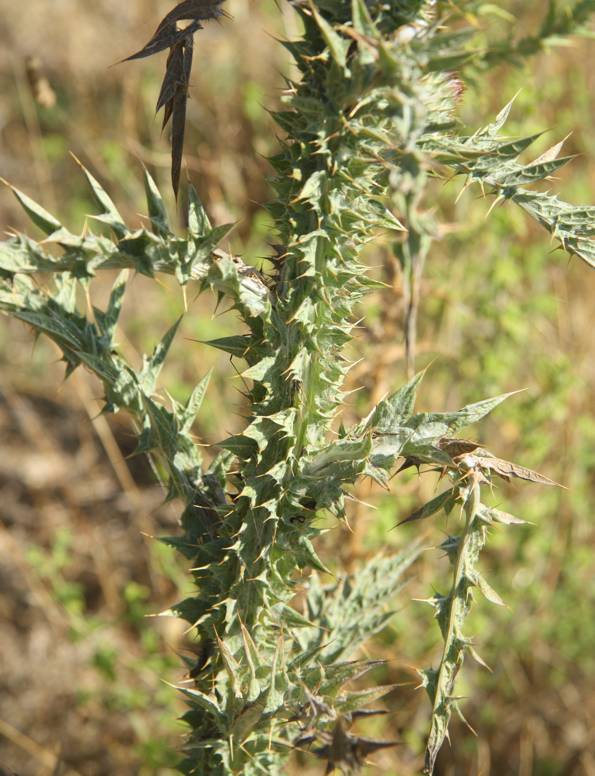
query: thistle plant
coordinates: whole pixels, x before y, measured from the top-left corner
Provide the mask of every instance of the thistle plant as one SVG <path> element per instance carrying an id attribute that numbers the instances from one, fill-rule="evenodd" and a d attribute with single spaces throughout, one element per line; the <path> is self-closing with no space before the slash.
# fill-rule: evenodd
<path id="1" fill-rule="evenodd" d="M 345 354 L 363 297 L 380 284 L 368 276 L 364 253 L 373 240 L 388 233 L 410 283 L 406 331 L 410 372 L 414 372 L 415 321 L 422 268 L 438 228 L 429 211 L 428 192 L 433 178 L 461 174 L 496 200 L 514 203 L 544 226 L 563 248 L 594 266 L 593 208 L 568 205 L 552 194 L 526 187 L 553 175 L 566 161 L 558 145 L 529 164 L 518 158 L 536 138 L 508 138 L 502 133 L 511 105 L 483 129 L 465 135 L 455 117 L 461 78 L 452 72 L 491 59 L 487 48 L 473 59 L 473 31 L 461 30 L 450 4 L 417 0 L 396 4 L 364 0 L 293 0 L 304 29 L 300 39 L 285 42 L 300 75 L 287 81 L 282 108 L 273 114 L 282 135 L 272 166 L 270 214 L 274 224 L 269 272 L 258 271 L 219 247 L 232 225 L 212 226 L 193 188 L 188 186 L 184 234 L 174 229 L 153 179 L 145 172 L 149 228 L 130 230 L 105 190 L 84 167 L 103 227 L 76 235 L 22 192 L 13 191 L 45 239 L 42 243 L 17 233 L 0 245 L 0 308 L 53 340 L 62 351 L 68 375 L 82 365 L 96 375 L 105 390 L 104 412 L 127 411 L 138 433 L 137 453 L 151 456 L 169 497 L 182 501 L 181 534 L 161 539 L 185 556 L 196 591 L 171 611 L 188 622 L 197 644 L 197 658 L 187 662 L 189 680 L 179 685 L 189 708 L 183 717 L 189 728 L 178 768 L 185 774 L 272 774 L 285 772 L 285 761 L 295 748 L 308 749 L 332 767 L 352 774 L 373 752 L 397 742 L 366 739 L 351 729 L 358 718 L 383 712 L 368 706 L 393 687 L 352 687 L 376 662 L 358 659 L 358 647 L 387 623 L 405 572 L 421 551 L 416 543 L 397 556 L 375 556 L 351 576 L 332 575 L 316 547 L 322 514 L 344 521 L 351 486 L 365 476 L 388 488 L 391 474 L 411 466 L 434 468 L 448 483 L 446 490 L 404 520 L 412 522 L 440 513 L 451 514 L 451 534 L 440 546 L 452 564 L 449 590 L 430 598 L 444 643 L 438 666 L 420 671 L 431 709 L 424 773 L 431 774 L 453 710 L 459 710 L 454 684 L 466 653 L 480 659 L 463 626 L 476 589 L 496 605 L 502 601 L 479 571 L 479 557 L 492 526 L 521 521 L 482 503 L 482 488 L 500 477 L 553 485 L 546 477 L 497 456 L 457 433 L 495 409 L 509 394 L 479 401 L 454 412 L 414 412 L 419 373 L 352 427 L 337 424 L 345 398 L 345 379 L 350 366 Z M 183 404 L 165 397 L 157 382 L 179 324 L 178 320 L 136 370 L 118 349 L 117 330 L 131 271 L 152 278 L 165 272 L 183 286 L 193 282 L 228 299 L 242 326 L 238 334 L 207 343 L 235 358 L 249 387 L 247 422 L 241 433 L 218 442 L 207 465 L 191 431 L 210 381 L 206 374 Z M 204 21 L 224 15 L 216 0 L 189 0 L 173 8 L 137 59 L 170 48 L 165 80 L 157 103 L 173 121 L 173 185 L 178 189 L 185 106 L 194 37 Z M 81 309 L 76 291 L 89 288 L 99 272 L 120 269 L 106 308 Z M 459 3 L 468 15 L 480 4 Z"/>

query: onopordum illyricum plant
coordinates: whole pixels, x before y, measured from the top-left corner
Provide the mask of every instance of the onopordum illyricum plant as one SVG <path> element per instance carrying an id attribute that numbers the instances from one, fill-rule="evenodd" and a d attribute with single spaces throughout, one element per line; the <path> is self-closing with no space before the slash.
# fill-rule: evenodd
<path id="1" fill-rule="evenodd" d="M 184 717 L 189 729 L 179 767 L 184 774 L 270 774 L 286 772 L 286 760 L 295 748 L 306 749 L 346 773 L 355 772 L 370 754 L 395 742 L 362 738 L 353 725 L 359 717 L 380 712 L 368 706 L 392 687 L 363 687 L 361 678 L 375 663 L 357 658 L 360 645 L 387 623 L 403 574 L 420 552 L 416 544 L 398 556 L 376 556 L 351 576 L 330 576 L 316 548 L 322 512 L 344 520 L 346 496 L 357 479 L 367 477 L 388 488 L 392 472 L 414 465 L 436 469 L 448 484 L 444 491 L 405 520 L 419 520 L 441 512 L 451 513 L 448 536 L 439 546 L 452 562 L 450 582 L 430 598 L 444 643 L 437 665 L 419 670 L 430 701 L 424 772 L 430 775 L 458 702 L 455 681 L 466 654 L 479 658 L 464 623 L 476 591 L 493 603 L 502 603 L 480 572 L 479 559 L 491 526 L 519 521 L 482 503 L 482 488 L 500 476 L 550 484 L 548 479 L 459 437 L 459 430 L 482 419 L 508 396 L 484 400 L 452 412 L 415 413 L 414 403 L 421 373 L 373 408 L 352 428 L 339 423 L 349 363 L 345 355 L 363 296 L 379 284 L 368 277 L 363 251 L 378 235 L 389 233 L 409 284 L 405 333 L 412 368 L 419 280 L 437 228 L 426 193 L 433 178 L 462 174 L 485 193 L 518 206 L 543 225 L 562 248 L 595 266 L 594 208 L 568 205 L 553 194 L 527 187 L 549 177 L 567 161 L 557 146 L 529 163 L 518 159 L 536 137 L 512 138 L 503 135 L 510 104 L 486 127 L 468 135 L 457 123 L 456 108 L 465 68 L 473 67 L 476 78 L 491 61 L 534 53 L 549 37 L 573 31 L 589 17 L 593 3 L 578 3 L 561 16 L 552 4 L 541 32 L 526 42 L 479 46 L 475 31 L 460 25 L 459 10 L 469 18 L 483 4 L 410 0 L 398 4 L 376 0 L 293 0 L 304 29 L 301 38 L 285 43 L 300 74 L 287 82 L 282 109 L 275 114 L 280 138 L 278 154 L 273 157 L 270 272 L 258 271 L 219 247 L 231 225 L 212 226 L 193 188 L 188 189 L 185 233 L 174 230 L 154 181 L 145 173 L 149 229 L 129 230 L 108 194 L 85 168 L 103 227 L 76 235 L 19 190 L 14 193 L 45 238 L 41 243 L 17 233 L 0 245 L 0 308 L 52 339 L 61 349 L 68 374 L 84 365 L 105 387 L 105 412 L 127 411 L 138 432 L 137 452 L 154 458 L 170 497 L 184 502 L 180 535 L 162 538 L 186 557 L 196 591 L 172 609 L 189 623 L 199 648 L 181 688 L 189 707 Z M 118 323 L 131 273 L 173 275 L 182 287 L 192 282 L 229 300 L 244 328 L 239 334 L 208 343 L 243 363 L 242 375 L 249 387 L 248 418 L 243 432 L 219 442 L 207 464 L 191 430 L 210 380 L 207 374 L 183 404 L 165 398 L 157 381 L 180 322 L 176 322 L 137 370 L 123 357 L 117 342 Z M 158 103 L 173 122 L 173 184 L 177 191 L 193 36 L 204 21 L 222 16 L 221 0 L 188 0 L 173 8 L 138 58 L 169 48 L 166 75 Z M 81 309 L 77 290 L 88 289 L 99 272 L 121 269 L 106 308 Z"/>

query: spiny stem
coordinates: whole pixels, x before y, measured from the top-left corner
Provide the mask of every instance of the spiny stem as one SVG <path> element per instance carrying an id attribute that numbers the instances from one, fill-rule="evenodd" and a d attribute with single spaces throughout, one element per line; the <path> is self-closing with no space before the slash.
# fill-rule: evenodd
<path id="1" fill-rule="evenodd" d="M 403 185 L 407 188 L 405 192 L 395 192 L 394 199 L 398 209 L 401 210 L 407 227 L 407 233 L 403 241 L 396 246 L 396 254 L 401 266 L 403 281 L 403 289 L 405 313 L 403 326 L 404 330 L 406 370 L 409 381 L 415 375 L 415 367 L 417 332 L 417 321 L 424 264 L 431 244 L 432 226 L 429 215 L 420 212 L 420 203 L 426 190 L 427 176 L 419 161 L 413 154 L 409 154 L 404 161 Z"/>
<path id="2" fill-rule="evenodd" d="M 415 366 L 417 335 L 417 317 L 419 306 L 421 280 L 425 261 L 425 252 L 421 250 L 421 235 L 411 227 L 407 238 L 409 258 L 408 266 L 406 270 L 406 299 L 405 332 L 406 366 L 407 378 L 411 379 L 415 373 Z"/>
<path id="3" fill-rule="evenodd" d="M 448 601 L 445 616 L 446 626 L 441 619 L 441 607 L 438 608 L 438 618 L 443 630 L 444 645 L 440 665 L 435 682 L 431 727 L 426 750 L 424 773 L 431 776 L 437 755 L 447 732 L 450 715 L 450 706 L 453 702 L 451 695 L 453 690 L 456 676 L 464 660 L 465 641 L 461 629 L 463 621 L 468 612 L 471 601 L 470 585 L 472 584 L 467 572 L 473 559 L 468 557 L 469 541 L 474 528 L 475 519 L 479 512 L 481 504 L 480 483 L 480 472 L 473 470 L 470 474 L 472 481 L 468 488 L 464 504 L 465 520 L 464 528 L 457 541 L 457 550 L 453 562 L 453 573 L 451 589 L 447 597 Z"/>

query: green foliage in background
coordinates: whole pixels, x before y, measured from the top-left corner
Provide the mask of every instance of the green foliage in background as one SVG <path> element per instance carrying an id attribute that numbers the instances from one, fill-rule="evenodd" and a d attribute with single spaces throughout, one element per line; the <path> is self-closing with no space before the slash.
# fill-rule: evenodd
<path id="1" fill-rule="evenodd" d="M 171 497 L 184 500 L 183 535 L 166 539 L 189 560 L 197 592 L 172 609 L 195 629 L 201 650 L 189 667 L 193 684 L 181 688 L 190 706 L 185 718 L 191 729 L 180 768 L 187 773 L 276 773 L 293 746 L 308 746 L 331 766 L 356 770 L 367 755 L 393 743 L 364 738 L 348 731 L 352 721 L 371 712 L 365 706 L 392 688 L 346 689 L 346 683 L 363 675 L 374 663 L 353 660 L 356 648 L 387 622 L 386 610 L 420 548 L 415 543 L 402 556 L 372 559 L 351 577 L 329 587 L 319 580 L 328 569 L 314 547 L 322 511 L 343 520 L 351 484 L 366 476 L 385 487 L 399 457 L 401 468 L 430 466 L 448 477 L 447 489 L 408 517 L 412 523 L 441 511 L 461 513 L 461 529 L 441 544 L 453 567 L 449 590 L 430 599 L 445 643 L 439 666 L 420 672 L 433 708 L 424 770 L 431 773 L 457 703 L 455 681 L 465 653 L 477 654 L 463 628 L 475 588 L 496 605 L 502 601 L 476 567 L 491 525 L 520 522 L 505 512 L 482 504 L 481 486 L 501 477 L 553 484 L 540 474 L 491 454 L 477 443 L 453 436 L 491 412 L 507 395 L 466 405 L 458 412 L 414 413 L 418 376 L 375 406 L 361 422 L 332 434 L 349 365 L 342 354 L 352 335 L 356 305 L 378 284 L 367 278 L 361 250 L 380 232 L 395 231 L 395 254 L 409 280 L 408 333 L 411 365 L 420 277 L 437 230 L 425 199 L 431 178 L 455 172 L 500 199 L 518 204 L 568 250 L 593 265 L 592 208 L 568 205 L 549 193 L 526 187 L 549 177 L 565 163 L 558 144 L 527 164 L 518 158 L 537 136 L 513 139 L 502 135 L 510 104 L 487 127 L 467 136 L 453 119 L 459 88 L 451 69 L 473 62 L 472 32 L 458 29 L 437 3 L 411 3 L 399 9 L 356 0 L 351 3 L 295 4 L 305 29 L 301 40 L 286 43 L 302 76 L 288 84 L 284 108 L 274 116 L 286 137 L 273 160 L 275 197 L 268 207 L 275 226 L 272 271 L 260 272 L 218 248 L 231 226 L 212 227 L 196 195 L 190 189 L 186 235 L 175 234 L 152 177 L 145 175 L 150 229 L 129 230 L 109 196 L 87 172 L 100 213 L 95 217 L 112 231 L 72 235 L 60 222 L 20 192 L 15 193 L 34 222 L 61 250 L 59 255 L 21 234 L 0 248 L 1 308 L 53 339 L 62 350 L 69 372 L 85 364 L 104 384 L 106 411 L 127 410 L 135 421 L 139 437 L 137 452 L 151 455 Z M 247 364 L 248 422 L 242 433 L 221 441 L 215 458 L 206 468 L 191 432 L 210 380 L 205 376 L 184 403 L 166 402 L 156 385 L 178 325 L 174 325 L 139 370 L 126 361 L 117 347 L 116 330 L 130 269 L 148 277 L 167 272 L 183 286 L 193 280 L 230 301 L 245 327 L 242 333 L 209 343 Z M 78 295 L 99 271 L 121 269 L 106 308 L 82 312 Z M 55 287 L 41 287 L 31 277 L 41 272 L 54 274 Z M 302 591 L 302 606 L 292 605 Z"/>

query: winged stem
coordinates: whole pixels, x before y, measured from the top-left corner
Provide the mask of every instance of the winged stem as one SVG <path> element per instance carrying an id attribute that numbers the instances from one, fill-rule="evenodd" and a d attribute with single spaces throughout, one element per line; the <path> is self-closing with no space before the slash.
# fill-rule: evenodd
<path id="1" fill-rule="evenodd" d="M 435 679 L 427 687 L 433 702 L 431 722 L 425 758 L 424 773 L 432 775 L 436 758 L 447 732 L 451 708 L 456 702 L 453 696 L 453 691 L 457 674 L 462 665 L 467 644 L 462 632 L 462 626 L 471 604 L 471 592 L 473 567 L 485 540 L 483 527 L 479 527 L 479 536 L 477 521 L 481 504 L 480 481 L 481 473 L 474 469 L 470 473 L 471 482 L 463 488 L 465 493 L 463 508 L 465 519 L 463 530 L 457 538 L 449 537 L 443 545 L 453 566 L 451 588 L 446 597 L 436 596 L 433 600 L 444 641 L 440 663 Z M 474 534 L 476 539 L 475 546 L 471 547 Z"/>

